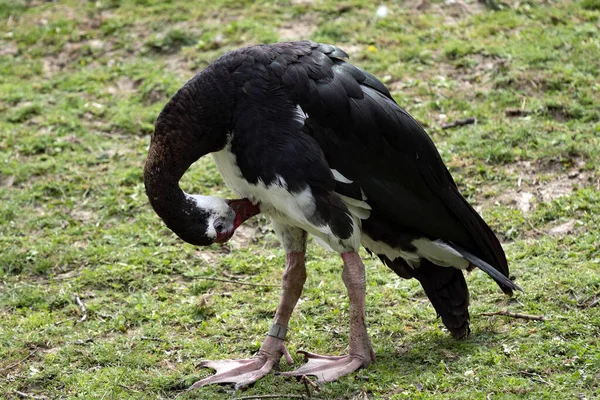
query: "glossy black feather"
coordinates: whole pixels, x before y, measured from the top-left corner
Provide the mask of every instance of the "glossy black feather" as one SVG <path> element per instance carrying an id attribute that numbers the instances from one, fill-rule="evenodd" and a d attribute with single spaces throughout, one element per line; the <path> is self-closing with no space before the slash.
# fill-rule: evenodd
<path id="1" fill-rule="evenodd" d="M 233 116 L 235 136 L 233 146 L 245 178 L 252 182 L 259 180 L 269 183 L 278 174 L 284 178 L 292 191 L 298 191 L 309 185 L 319 196 L 318 203 L 330 208 L 335 207 L 327 197 L 328 190 L 345 189 L 335 182 L 329 168 L 336 169 L 363 190 L 372 209 L 372 215 L 418 238 L 440 239 L 460 247 L 492 267 L 503 276 L 508 276 L 508 268 L 504 252 L 492 231 L 461 195 L 429 136 L 410 115 L 396 104 L 386 87 L 372 75 L 344 61 L 346 54 L 335 46 L 304 42 L 295 42 L 273 45 L 254 46 L 234 52 L 220 61 L 230 71 L 235 87 L 240 88 L 235 100 Z M 512 286 L 495 276 L 503 290 L 510 294 Z M 309 116 L 305 121 L 298 121 L 297 105 Z M 362 227 L 368 235 L 377 235 L 366 222 Z M 325 217 L 336 213 L 328 210 L 321 213 Z M 346 190 L 344 195 L 358 196 Z"/>
<path id="2" fill-rule="evenodd" d="M 396 104 L 385 86 L 373 76 L 335 57 L 323 60 L 330 48 L 323 50 L 317 45 L 307 42 L 297 46 L 312 50 L 309 54 L 299 57 L 293 65 L 295 72 L 284 80 L 291 94 L 309 116 L 306 125 L 324 153 L 328 164 L 362 187 L 374 211 L 394 224 L 398 224 L 433 239 L 440 238 L 458 245 L 486 262 L 503 275 L 508 276 L 508 268 L 504 253 L 497 239 L 486 224 L 460 194 L 431 139 L 413 118 Z M 513 290 L 504 282 L 498 282 L 507 293 Z M 295 80 L 303 80 L 307 77 L 316 85 Z M 307 88 L 305 92 L 297 92 L 299 87 Z M 307 75 L 297 73 L 303 67 Z M 363 94 L 358 93 L 355 81 Z"/>

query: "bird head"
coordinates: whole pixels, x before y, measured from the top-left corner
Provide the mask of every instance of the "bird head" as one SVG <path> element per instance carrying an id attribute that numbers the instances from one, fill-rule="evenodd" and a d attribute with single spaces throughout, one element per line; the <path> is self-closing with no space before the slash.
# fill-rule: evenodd
<path id="1" fill-rule="evenodd" d="M 179 229 L 171 227 L 174 232 L 182 239 L 190 244 L 206 246 L 215 243 L 225 243 L 232 237 L 238 227 L 248 219 L 260 212 L 260 208 L 247 199 L 226 200 L 217 197 L 197 195 L 186 195 L 188 208 L 185 213 L 189 215 L 188 223 L 179 226 Z"/>

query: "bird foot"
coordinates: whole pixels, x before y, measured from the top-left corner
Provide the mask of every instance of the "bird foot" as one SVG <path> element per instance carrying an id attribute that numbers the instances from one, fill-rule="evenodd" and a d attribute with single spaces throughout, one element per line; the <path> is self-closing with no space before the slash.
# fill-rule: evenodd
<path id="1" fill-rule="evenodd" d="M 325 356 L 304 351 L 299 351 L 300 354 L 304 354 L 307 363 L 301 367 L 293 371 L 281 373 L 284 376 L 294 376 L 299 377 L 306 375 L 315 376 L 320 384 L 322 383 L 334 381 L 343 376 L 351 373 L 363 367 L 367 366 L 375 359 L 372 353 L 366 358 L 359 355 L 331 356 Z"/>
<path id="2" fill-rule="evenodd" d="M 198 367 L 210 368 L 216 370 L 216 374 L 203 379 L 193 384 L 188 390 L 192 390 L 207 385 L 213 384 L 230 383 L 234 384 L 236 389 L 244 388 L 259 380 L 270 372 L 274 366 L 278 365 L 280 358 L 284 355 L 289 365 L 293 362 L 282 340 L 268 336 L 267 337 L 257 355 L 252 358 L 236 360 L 203 361 L 198 364 Z"/>
<path id="3" fill-rule="evenodd" d="M 206 385 L 224 383 L 230 383 L 235 384 L 236 389 L 245 387 L 255 382 L 269 373 L 274 363 L 264 359 L 258 358 L 249 358 L 237 360 L 202 361 L 197 367 L 211 368 L 216 370 L 216 374 L 198 381 L 191 386 L 188 390 L 192 390 Z"/>

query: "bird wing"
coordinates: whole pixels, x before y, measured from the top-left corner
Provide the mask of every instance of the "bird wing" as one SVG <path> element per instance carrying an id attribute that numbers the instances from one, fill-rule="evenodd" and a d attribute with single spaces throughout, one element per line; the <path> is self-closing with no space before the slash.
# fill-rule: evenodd
<path id="1" fill-rule="evenodd" d="M 495 278 L 505 290 L 509 284 L 498 276 L 508 276 L 508 266 L 503 249 L 491 229 L 461 195 L 430 137 L 414 119 L 394 101 L 386 87 L 372 75 L 344 61 L 347 55 L 338 47 L 310 42 L 297 42 L 264 48 L 266 69 L 271 72 L 308 117 L 304 122 L 306 130 L 319 144 L 330 166 L 361 187 L 374 211 L 393 223 L 432 239 L 440 239 L 458 248 L 461 254 L 475 256 L 465 258 L 481 268 L 500 272 Z M 483 260 L 483 267 L 476 263 Z"/>

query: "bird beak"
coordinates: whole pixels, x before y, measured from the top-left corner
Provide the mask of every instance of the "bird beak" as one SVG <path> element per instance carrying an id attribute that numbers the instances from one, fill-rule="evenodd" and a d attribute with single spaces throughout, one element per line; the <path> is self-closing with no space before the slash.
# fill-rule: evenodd
<path id="1" fill-rule="evenodd" d="M 216 243 L 224 243 L 228 241 L 233 235 L 238 227 L 244 222 L 248 219 L 257 214 L 260 213 L 260 209 L 258 205 L 254 205 L 250 200 L 246 199 L 237 199 L 233 200 L 225 200 L 235 213 L 236 215 L 232 226 L 230 230 L 222 232 L 217 234 L 217 238 L 215 240 Z"/>
<path id="2" fill-rule="evenodd" d="M 233 200 L 225 200 L 228 204 L 234 211 L 236 215 L 234 222 L 234 230 L 238 227 L 244 222 L 248 219 L 260 213 L 260 209 L 258 205 L 253 204 L 250 200 L 246 199 L 237 199 Z"/>
<path id="3" fill-rule="evenodd" d="M 235 228 L 234 228 L 229 231 L 221 233 L 217 233 L 217 236 L 215 240 L 213 241 L 216 243 L 222 244 L 227 242 L 233 235 L 235 232 Z"/>

